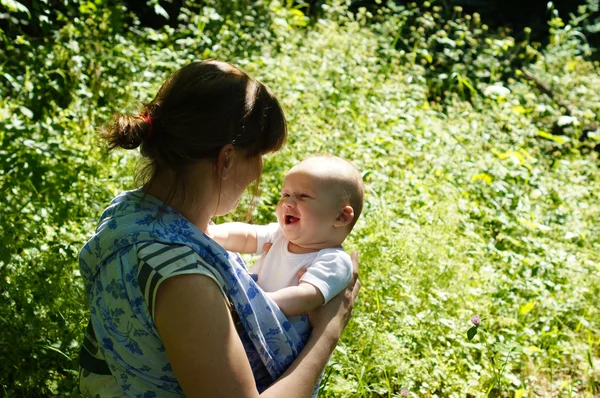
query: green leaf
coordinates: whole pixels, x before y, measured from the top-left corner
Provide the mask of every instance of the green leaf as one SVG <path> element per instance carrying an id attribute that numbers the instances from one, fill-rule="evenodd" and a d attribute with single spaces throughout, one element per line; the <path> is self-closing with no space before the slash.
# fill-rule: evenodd
<path id="1" fill-rule="evenodd" d="M 477 333 L 478 326 L 472 326 L 467 332 L 467 336 L 469 341 L 473 339 Z"/>
<path id="2" fill-rule="evenodd" d="M 41 348 L 53 351 L 63 356 L 68 360 L 69 360 L 70 362 L 71 358 L 63 352 L 57 348 L 53 347 L 49 345 L 40 345 Z"/>
<path id="3" fill-rule="evenodd" d="M 33 119 L 33 112 L 29 109 L 23 106 L 20 106 L 19 108 L 22 114 L 28 118 L 29 119 Z"/>
<path id="4" fill-rule="evenodd" d="M 79 6 L 79 9 L 82 14 L 89 14 L 93 13 L 97 11 L 97 8 L 94 2 L 89 1 L 85 3 L 84 3 Z"/>
<path id="5" fill-rule="evenodd" d="M 534 308 L 535 304 L 535 302 L 533 301 L 531 301 L 520 308 L 519 313 L 520 315 L 524 315 L 528 313 Z"/>
<path id="6" fill-rule="evenodd" d="M 536 346 L 532 345 L 529 345 L 525 350 L 526 352 L 531 354 L 532 353 L 538 353 L 543 352 L 543 350 Z"/>
<path id="7" fill-rule="evenodd" d="M 562 145 L 563 144 L 570 141 L 569 137 L 555 135 L 542 131 L 538 131 L 537 135 L 539 136 L 555 142 Z"/>
<path id="8" fill-rule="evenodd" d="M 472 181 L 479 181 L 479 180 L 484 182 L 488 185 L 490 185 L 492 183 L 493 179 L 489 174 L 485 173 L 481 173 L 476 175 L 475 174 L 472 178 Z"/>
<path id="9" fill-rule="evenodd" d="M 162 16 L 167 19 L 169 19 L 169 16 L 165 9 L 160 5 L 157 2 L 154 6 L 154 10 L 156 14 Z"/>
<path id="10" fill-rule="evenodd" d="M 0 5 L 1 5 L 6 8 L 9 12 L 24 12 L 28 15 L 29 19 L 31 16 L 29 10 L 22 4 L 16 1 L 12 0 L 0 0 Z"/>

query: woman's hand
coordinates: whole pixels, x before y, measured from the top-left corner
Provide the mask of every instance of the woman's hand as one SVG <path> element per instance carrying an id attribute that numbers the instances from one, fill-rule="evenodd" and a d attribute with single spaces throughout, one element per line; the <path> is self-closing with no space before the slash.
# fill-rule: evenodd
<path id="1" fill-rule="evenodd" d="M 351 317 L 353 307 L 360 288 L 360 282 L 358 279 L 358 252 L 353 252 L 351 256 L 353 267 L 353 272 L 351 280 L 347 287 L 330 301 L 327 304 L 309 312 L 309 320 L 313 328 L 313 333 L 325 333 L 336 340 L 340 338 L 342 333 Z"/>

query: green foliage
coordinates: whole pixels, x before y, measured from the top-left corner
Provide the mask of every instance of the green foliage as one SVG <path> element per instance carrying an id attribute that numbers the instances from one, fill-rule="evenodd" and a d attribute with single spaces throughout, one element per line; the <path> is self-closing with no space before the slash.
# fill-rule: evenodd
<path id="1" fill-rule="evenodd" d="M 414 3 L 406 7 L 393 7 L 382 10 L 379 16 L 384 26 L 383 35 L 391 31 L 393 45 L 407 62 L 422 66 L 428 90 L 428 98 L 438 101 L 452 93 L 458 93 L 464 100 L 480 93 L 480 85 L 504 81 L 515 73 L 521 66 L 533 62 L 538 56 L 535 46 L 530 43 L 528 37 L 530 30 L 526 30 L 527 38 L 517 43 L 506 28 L 495 32 L 490 32 L 487 25 L 482 22 L 478 13 L 464 15 L 461 7 L 455 6 L 451 12 L 444 8 L 442 3 L 438 5 L 426 1 L 419 9 Z"/>
<path id="2" fill-rule="evenodd" d="M 590 23 L 576 18 L 567 23 L 553 14 L 550 43 L 543 49 L 516 42 L 505 32 L 487 32 L 476 16 L 446 15 L 432 6 L 425 10 L 392 8 L 374 16 L 363 10 L 351 14 L 344 2 L 330 2 L 316 20 L 309 20 L 293 2 L 263 1 L 251 8 L 244 2 L 209 1 L 185 3 L 175 28 L 145 29 L 121 2 L 64 2 L 53 12 L 45 1 L 27 13 L 4 3 L 11 28 L 23 29 L 20 34 L 0 35 L 5 51 L 0 54 L 0 303 L 0 380 L 5 396 L 72 395 L 76 386 L 77 354 L 88 312 L 75 255 L 94 228 L 99 212 L 117 192 L 135 186 L 132 176 L 136 155 L 120 153 L 106 155 L 95 133 L 117 111 L 137 112 L 169 73 L 191 60 L 212 57 L 228 60 L 269 85 L 278 96 L 288 115 L 290 138 L 285 150 L 267 158 L 254 218 L 258 223 L 272 221 L 282 179 L 289 167 L 312 152 L 330 152 L 352 160 L 362 170 L 367 189 L 365 209 L 345 248 L 360 251 L 362 290 L 352 321 L 326 372 L 320 396 L 399 396 L 404 389 L 417 396 L 592 396 L 600 392 L 599 254 L 600 178 L 597 153 L 592 149 L 600 139 L 599 129 L 588 128 L 600 117 L 600 66 L 587 60 L 591 50 L 582 34 Z M 551 99 L 519 71 L 524 66 L 556 94 Z M 47 34 L 32 37 L 20 21 L 39 23 Z M 475 313 L 486 319 L 479 327 L 468 322 Z M 249 207 L 245 203 L 233 218 L 240 218 Z M 45 24 L 37 15 L 54 15 Z M 579 141 L 586 127 L 587 140 Z"/>
<path id="3" fill-rule="evenodd" d="M 7 332 L 0 339 L 0 354 L 4 360 L 0 368 L 2 384 L 8 396 L 41 396 L 72 392 L 76 378 L 77 350 L 86 321 L 85 302 L 76 259 L 78 250 L 87 238 L 101 207 L 114 192 L 106 182 L 110 177 L 110 168 L 104 170 L 98 167 L 101 163 L 109 164 L 115 159 L 105 157 L 98 149 L 98 143 L 94 136 L 94 126 L 104 120 L 127 100 L 126 92 L 114 80 L 128 77 L 112 68 L 121 68 L 110 56 L 120 50 L 109 22 L 116 11 L 105 10 L 63 25 L 44 39 L 30 39 L 25 36 L 3 37 L 6 51 L 1 54 L 0 85 L 0 189 L 3 199 L 0 211 L 0 304 L 0 327 Z"/>

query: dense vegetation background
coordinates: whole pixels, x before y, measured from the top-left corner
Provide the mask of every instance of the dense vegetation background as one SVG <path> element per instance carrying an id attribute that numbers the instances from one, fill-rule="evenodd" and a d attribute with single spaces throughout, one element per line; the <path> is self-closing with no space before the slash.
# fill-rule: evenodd
<path id="1" fill-rule="evenodd" d="M 290 139 L 285 150 L 267 159 L 260 203 L 253 214 L 257 222 L 271 221 L 283 174 L 293 164 L 312 152 L 330 152 L 353 160 L 363 173 L 367 188 L 366 208 L 345 248 L 360 251 L 362 291 L 353 319 L 325 372 L 321 397 L 419 395 L 429 397 L 500 396 L 600 396 L 600 178 L 599 165 L 600 69 L 594 47 L 600 30 L 599 0 L 537 5 L 530 29 L 512 2 L 444 1 L 382 4 L 378 1 L 204 1 L 46 0 L 30 1 L 0 0 L 0 383 L 4 397 L 76 396 L 77 354 L 88 315 L 77 263 L 77 252 L 93 230 L 101 210 L 118 192 L 136 186 L 131 173 L 137 161 L 134 153 L 106 153 L 96 134 L 115 112 L 138 112 L 141 102 L 148 101 L 168 74 L 189 61 L 212 57 L 232 62 L 269 85 L 281 100 L 289 119 Z M 470 321 L 474 314 L 483 319 L 477 328 Z"/>

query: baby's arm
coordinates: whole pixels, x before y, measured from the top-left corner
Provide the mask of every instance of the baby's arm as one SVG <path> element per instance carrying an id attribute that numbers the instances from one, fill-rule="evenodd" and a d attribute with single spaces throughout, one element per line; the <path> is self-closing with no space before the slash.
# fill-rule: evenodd
<path id="1" fill-rule="evenodd" d="M 208 226 L 206 233 L 210 237 L 226 249 L 225 250 L 242 253 L 257 253 L 257 237 L 256 230 L 253 225 L 239 222 L 230 222 L 232 223 L 214 224 Z"/>
<path id="2" fill-rule="evenodd" d="M 352 276 L 352 261 L 349 255 L 341 250 L 333 249 L 327 249 L 321 251 L 318 256 L 308 268 L 305 273 L 299 276 L 299 285 L 284 288 L 275 292 L 267 293 L 268 296 L 275 301 L 284 314 L 289 317 L 299 315 L 313 310 L 317 308 L 330 300 L 347 286 Z"/>
<path id="3" fill-rule="evenodd" d="M 302 282 L 297 286 L 292 286 L 284 288 L 274 292 L 266 293 L 278 306 L 287 317 L 297 316 L 313 310 L 324 304 L 324 297 L 320 290 L 312 284 L 306 282 Z"/>

